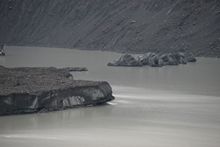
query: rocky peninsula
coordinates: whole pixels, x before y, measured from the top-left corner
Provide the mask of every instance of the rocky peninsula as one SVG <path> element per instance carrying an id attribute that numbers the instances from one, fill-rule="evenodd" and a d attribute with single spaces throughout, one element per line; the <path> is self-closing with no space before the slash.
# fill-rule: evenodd
<path id="1" fill-rule="evenodd" d="M 107 82 L 103 81 L 91 81 L 75 80 L 70 72 L 74 70 L 86 70 L 86 68 L 64 68 L 60 69 L 52 67 L 35 67 L 7 68 L 0 65 L 0 115 L 22 114 L 26 113 L 47 112 L 82 106 L 91 106 L 96 105 L 103 104 L 114 99 L 112 95 L 112 88 Z"/>

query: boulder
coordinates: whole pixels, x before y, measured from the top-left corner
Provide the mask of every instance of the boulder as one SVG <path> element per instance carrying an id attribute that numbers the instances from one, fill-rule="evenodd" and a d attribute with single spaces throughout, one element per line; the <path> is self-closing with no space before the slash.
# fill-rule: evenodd
<path id="1" fill-rule="evenodd" d="M 196 62 L 197 60 L 193 54 L 194 53 L 188 52 L 190 53 L 185 53 L 185 55 L 187 62 Z"/>
<path id="2" fill-rule="evenodd" d="M 142 66 L 137 60 L 137 58 L 136 60 L 134 56 L 133 58 L 133 56 L 129 54 L 124 54 L 126 55 L 122 55 L 119 59 L 114 61 L 114 62 L 106 64 L 109 66 Z"/>
<path id="3" fill-rule="evenodd" d="M 149 52 L 148 53 L 141 55 L 137 57 L 138 62 L 142 65 L 149 65 L 149 58 L 155 55 L 155 53 Z"/>
<path id="4" fill-rule="evenodd" d="M 162 65 L 159 61 L 159 57 L 156 53 L 150 52 L 147 53 L 142 55 L 141 55 L 137 57 L 137 62 L 138 60 L 139 64 L 144 65 L 148 65 L 154 67 L 161 67 Z"/>
<path id="5" fill-rule="evenodd" d="M 4 44 L 0 44 L 0 56 L 5 56 L 5 52 L 4 51 L 5 45 Z"/>
<path id="6" fill-rule="evenodd" d="M 53 67 L 47 68 L 7 68 L 0 66 L 0 115 L 20 114 L 52 111 L 83 106 L 92 106 L 101 104 L 105 103 L 114 99 L 112 95 L 112 88 L 107 82 L 103 81 L 92 81 L 74 80 L 71 74 L 67 70 L 54 68 Z"/>
<path id="7" fill-rule="evenodd" d="M 184 53 L 180 52 L 176 52 L 178 53 L 174 53 L 172 54 L 173 58 L 175 58 L 176 61 L 177 59 L 178 64 L 187 64 L 187 60 Z"/>
<path id="8" fill-rule="evenodd" d="M 167 54 L 162 54 L 159 58 L 159 63 L 164 66 L 165 65 L 178 65 L 179 63 L 179 61 L 175 55 L 170 53 L 165 53 Z"/>
<path id="9" fill-rule="evenodd" d="M 5 52 L 0 50 L 0 56 L 5 56 Z"/>
<path id="10" fill-rule="evenodd" d="M 148 65 L 152 67 L 160 67 L 164 65 L 160 63 L 159 60 L 159 56 L 157 54 L 153 53 L 149 55 L 148 60 Z"/>

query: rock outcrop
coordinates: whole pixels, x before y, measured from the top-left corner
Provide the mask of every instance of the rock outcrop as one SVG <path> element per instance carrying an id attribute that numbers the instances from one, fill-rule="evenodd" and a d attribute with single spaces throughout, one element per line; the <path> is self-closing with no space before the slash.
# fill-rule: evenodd
<path id="1" fill-rule="evenodd" d="M 196 62 L 197 61 L 195 57 L 192 53 L 188 53 L 187 52 L 186 57 L 187 62 Z"/>
<path id="2" fill-rule="evenodd" d="M 105 103 L 114 99 L 112 95 L 112 91 L 111 87 L 107 82 L 74 80 L 71 74 L 67 70 L 54 68 L 53 67 L 49 68 L 7 68 L 0 66 L 0 115 L 20 114 L 27 113 L 43 112 L 59 110 L 81 106 L 96 105 Z"/>
<path id="3" fill-rule="evenodd" d="M 78 72 L 87 71 L 89 70 L 85 67 L 66 67 L 61 69 L 66 70 L 70 72 Z"/>
<path id="4" fill-rule="evenodd" d="M 183 64 L 187 64 L 187 60 L 185 56 L 185 54 L 181 53 L 172 53 L 174 54 L 170 53 L 166 53 L 168 54 L 164 54 L 160 56 L 159 60 L 160 64 L 165 65 L 176 65 Z"/>
<path id="5" fill-rule="evenodd" d="M 5 56 L 5 52 L 0 50 L 0 56 Z"/>
<path id="6" fill-rule="evenodd" d="M 119 59 L 112 62 L 113 63 L 108 63 L 108 66 L 141 66 L 141 64 L 135 59 L 136 58 L 131 55 L 127 54 L 123 55 L 119 58 Z"/>
<path id="7" fill-rule="evenodd" d="M 183 52 L 172 53 L 158 54 L 151 52 L 145 54 L 137 56 L 137 60 L 134 56 L 126 54 L 127 55 L 123 55 L 117 60 L 116 60 L 112 63 L 108 63 L 108 66 L 145 66 L 147 65 L 153 67 L 160 67 L 168 65 L 172 65 L 187 64 L 187 62 L 196 62 L 196 59 L 192 53 L 181 53 Z"/>
<path id="8" fill-rule="evenodd" d="M 144 65 L 148 65 L 154 67 L 158 67 L 162 66 L 159 62 L 159 56 L 157 54 L 153 53 L 147 53 L 146 57 L 145 55 L 146 59 L 145 59 L 147 62 L 148 63 Z"/>
<path id="9" fill-rule="evenodd" d="M 2 43 L 0 46 L 0 56 L 5 56 L 4 47 L 4 45 Z"/>

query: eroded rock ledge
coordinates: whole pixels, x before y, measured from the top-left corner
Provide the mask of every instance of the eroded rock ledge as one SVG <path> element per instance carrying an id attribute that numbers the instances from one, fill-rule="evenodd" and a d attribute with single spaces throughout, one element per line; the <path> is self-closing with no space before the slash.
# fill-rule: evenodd
<path id="1" fill-rule="evenodd" d="M 59 110 L 80 106 L 97 105 L 105 103 L 114 99 L 112 95 L 112 91 L 111 86 L 107 82 L 103 81 L 90 81 L 74 80 L 72 76 L 67 69 L 59 69 L 51 67 L 49 68 L 7 68 L 0 66 L 0 115 L 19 114 L 28 113 L 43 112 Z"/>

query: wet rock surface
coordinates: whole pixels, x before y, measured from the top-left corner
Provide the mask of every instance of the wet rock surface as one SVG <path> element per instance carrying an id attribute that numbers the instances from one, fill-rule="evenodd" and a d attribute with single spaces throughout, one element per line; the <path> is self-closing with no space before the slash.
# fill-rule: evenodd
<path id="1" fill-rule="evenodd" d="M 195 57 L 192 53 L 181 53 L 183 52 L 172 53 L 158 54 L 151 52 L 149 52 L 142 55 L 140 55 L 136 57 L 129 54 L 122 55 L 119 59 L 114 61 L 107 64 L 109 66 L 147 66 L 156 67 L 160 67 L 168 65 L 173 65 L 186 64 L 189 62 L 195 62 L 197 61 Z"/>
<path id="2" fill-rule="evenodd" d="M 47 68 L 6 68 L 0 65 L 0 115 L 20 114 L 27 113 L 43 112 L 59 110 L 81 106 L 96 105 L 105 103 L 114 99 L 112 95 L 112 91 L 111 87 L 107 82 L 103 81 L 90 81 L 74 80 L 72 75 L 65 69 L 58 69 L 53 67 Z"/>
<path id="3" fill-rule="evenodd" d="M 136 61 L 136 58 L 131 55 L 127 54 L 123 55 L 119 58 L 119 59 L 112 62 L 113 63 L 108 63 L 108 66 L 141 66 L 140 61 L 139 63 L 137 59 Z"/>

